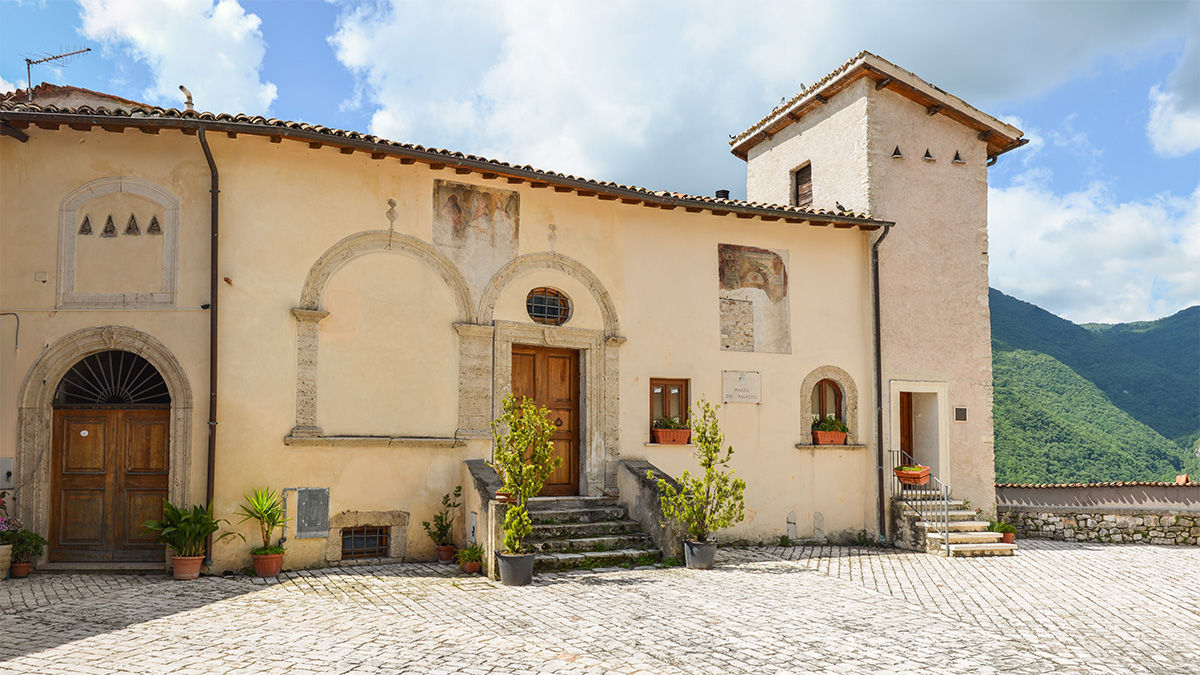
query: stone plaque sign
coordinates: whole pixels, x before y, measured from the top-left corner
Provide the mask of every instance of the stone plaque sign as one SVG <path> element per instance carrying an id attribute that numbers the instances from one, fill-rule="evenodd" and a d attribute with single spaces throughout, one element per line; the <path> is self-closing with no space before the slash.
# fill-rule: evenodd
<path id="1" fill-rule="evenodd" d="M 297 497 L 296 538 L 324 538 L 329 536 L 329 488 L 297 488 Z"/>
<path id="2" fill-rule="evenodd" d="M 722 403 L 746 403 L 761 404 L 762 400 L 761 373 L 753 371 L 722 371 Z"/>

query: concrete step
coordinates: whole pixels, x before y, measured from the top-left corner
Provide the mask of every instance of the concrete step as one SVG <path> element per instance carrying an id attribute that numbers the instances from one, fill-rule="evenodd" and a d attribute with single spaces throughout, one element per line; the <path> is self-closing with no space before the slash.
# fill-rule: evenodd
<path id="1" fill-rule="evenodd" d="M 539 553 L 567 552 L 576 553 L 604 552 L 615 550 L 648 548 L 652 543 L 647 535 L 640 532 L 620 535 L 561 539 L 526 539 L 526 545 L 533 551 Z"/>
<path id="2" fill-rule="evenodd" d="M 952 509 L 964 509 L 966 505 L 965 500 L 952 500 L 944 501 L 939 499 L 935 500 L 913 500 L 909 503 L 900 502 L 909 508 L 915 507 L 922 510 L 941 509 L 945 503 Z"/>
<path id="3" fill-rule="evenodd" d="M 951 557 L 996 556 L 1012 556 L 1017 548 L 1017 544 L 991 543 L 983 543 L 979 544 L 950 544 Z"/>
<path id="4" fill-rule="evenodd" d="M 618 498 L 614 496 L 567 496 L 563 497 L 533 497 L 528 502 L 528 508 L 531 513 L 542 511 L 583 510 L 599 508 L 612 507 L 618 505 Z"/>
<path id="5" fill-rule="evenodd" d="M 983 521 L 961 520 L 950 520 L 949 527 L 951 532 L 986 532 L 989 523 Z M 936 530 L 942 525 L 922 521 L 915 523 L 916 527 L 923 528 L 931 532 Z"/>
<path id="6" fill-rule="evenodd" d="M 596 508 L 576 509 L 541 509 L 534 511 L 530 510 L 530 517 L 535 526 L 539 524 L 594 523 L 628 520 L 625 508 L 618 506 L 605 506 Z"/>
<path id="7" fill-rule="evenodd" d="M 1003 537 L 1001 533 L 983 531 L 979 532 L 952 532 L 949 537 L 951 545 L 958 544 L 974 544 L 999 543 Z M 927 548 L 943 548 L 947 536 L 939 532 L 927 532 L 926 536 Z"/>
<path id="8" fill-rule="evenodd" d="M 579 522 L 557 523 L 534 524 L 531 538 L 538 539 L 575 539 L 596 536 L 606 536 L 640 532 L 640 524 L 633 520 L 626 519 L 622 520 L 608 520 L 596 522 Z"/>
<path id="9" fill-rule="evenodd" d="M 943 491 L 936 489 L 905 488 L 893 497 L 913 500 L 934 499 L 941 499 Z"/>
<path id="10" fill-rule="evenodd" d="M 964 509 L 950 509 L 947 513 L 940 509 L 933 509 L 924 512 L 924 517 L 928 520 L 940 519 L 944 515 L 948 515 L 950 520 L 967 520 L 975 518 L 978 514 L 976 511 Z M 917 518 L 922 516 L 906 506 L 902 516 L 909 518 Z"/>
<path id="11" fill-rule="evenodd" d="M 593 569 L 624 566 L 631 568 L 643 564 L 653 564 L 661 560 L 661 550 L 629 548 L 602 552 L 573 552 L 539 553 L 535 559 L 535 570 L 542 571 L 580 569 Z"/>

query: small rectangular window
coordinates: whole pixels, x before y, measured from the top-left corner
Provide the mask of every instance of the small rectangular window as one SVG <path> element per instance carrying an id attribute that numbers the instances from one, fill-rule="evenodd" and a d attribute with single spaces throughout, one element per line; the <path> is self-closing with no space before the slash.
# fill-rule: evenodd
<path id="1" fill-rule="evenodd" d="M 388 557 L 390 540 L 390 526 L 361 526 L 342 529 L 342 560 L 366 558 Z"/>
<path id="2" fill-rule="evenodd" d="M 673 417 L 681 421 L 687 421 L 689 404 L 688 391 L 688 379 L 673 379 L 651 378 L 650 383 L 651 396 L 650 407 L 651 427 L 657 421 L 667 416 Z"/>
<path id="3" fill-rule="evenodd" d="M 794 174 L 794 190 L 793 201 L 795 206 L 807 208 L 813 206 L 812 168 L 810 163 L 796 170 Z"/>
<path id="4" fill-rule="evenodd" d="M 957 422 L 967 422 L 967 407 L 954 407 L 954 420 Z"/>

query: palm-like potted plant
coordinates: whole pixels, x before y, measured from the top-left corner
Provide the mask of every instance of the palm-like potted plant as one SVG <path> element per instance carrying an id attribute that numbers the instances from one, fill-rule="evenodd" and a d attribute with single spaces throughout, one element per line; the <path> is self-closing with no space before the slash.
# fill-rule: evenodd
<path id="1" fill-rule="evenodd" d="M 33 562 L 41 555 L 47 542 L 45 538 L 34 532 L 22 529 L 13 534 L 10 539 L 12 546 L 10 573 L 11 578 L 22 578 L 28 576 L 31 570 Z"/>
<path id="2" fill-rule="evenodd" d="M 455 559 L 464 573 L 471 574 L 475 574 L 479 572 L 481 568 L 484 551 L 483 547 L 477 544 L 472 544 L 460 550 L 455 555 Z"/>
<path id="3" fill-rule="evenodd" d="M 462 494 L 462 485 L 456 487 L 453 493 L 444 495 L 441 501 L 442 508 L 435 515 L 432 522 L 424 521 L 422 526 L 435 545 L 438 561 L 444 564 L 452 564 L 454 560 L 455 549 L 452 539 L 452 527 L 457 510 L 461 505 L 458 501 Z"/>
<path id="4" fill-rule="evenodd" d="M 654 421 L 652 430 L 655 443 L 664 444 L 687 444 L 690 439 L 691 431 L 689 421 L 673 416 L 665 416 Z"/>
<path id="5" fill-rule="evenodd" d="M 168 545 L 173 554 L 172 567 L 175 580 L 197 579 L 204 559 L 206 539 L 218 531 L 222 523 L 229 524 L 227 520 L 214 518 L 211 502 L 207 507 L 195 505 L 189 510 L 175 506 L 163 499 L 163 518 L 147 520 L 143 525 L 144 529 L 158 532 L 156 543 Z M 214 543 L 231 536 L 245 539 L 239 532 L 227 531 L 214 538 Z"/>
<path id="6" fill-rule="evenodd" d="M 489 464 L 497 473 L 510 497 L 503 525 L 506 553 L 496 553 L 502 583 L 506 585 L 526 585 L 531 584 L 535 554 L 523 552 L 523 540 L 532 534 L 532 525 L 527 506 L 528 500 L 540 492 L 546 481 L 563 460 L 553 455 L 553 445 L 550 439 L 556 428 L 548 418 L 548 411 L 526 398 L 519 402 L 510 394 L 502 402 L 502 416 L 491 423 L 494 442 L 493 462 Z"/>
<path id="7" fill-rule="evenodd" d="M 734 451 L 729 445 L 722 456 L 723 437 L 716 415 L 716 408 L 703 397 L 699 404 L 701 418 L 692 425 L 695 433 L 696 457 L 704 475 L 692 476 L 686 469 L 677 481 L 677 486 L 663 479 L 658 479 L 661 509 L 664 517 L 679 520 L 687 529 L 689 538 L 684 541 L 685 562 L 689 568 L 711 569 L 717 548 L 713 533 L 744 520 L 744 480 L 733 477 L 733 470 L 727 467 Z M 648 472 L 647 479 L 654 480 L 654 472 Z"/>
<path id="8" fill-rule="evenodd" d="M 282 500 L 275 491 L 269 488 L 254 488 L 251 494 L 244 496 L 245 504 L 241 505 L 238 513 L 243 516 L 239 522 L 254 520 L 259 524 L 262 541 L 262 546 L 251 550 L 255 575 L 261 577 L 274 577 L 281 573 L 285 549 L 282 545 L 270 545 L 274 528 L 285 526 L 287 521 L 284 515 L 284 506 Z"/>
<path id="9" fill-rule="evenodd" d="M 812 424 L 813 445 L 845 445 L 848 432 L 848 428 L 844 422 L 833 415 L 829 415 L 823 418 L 814 420 Z"/>

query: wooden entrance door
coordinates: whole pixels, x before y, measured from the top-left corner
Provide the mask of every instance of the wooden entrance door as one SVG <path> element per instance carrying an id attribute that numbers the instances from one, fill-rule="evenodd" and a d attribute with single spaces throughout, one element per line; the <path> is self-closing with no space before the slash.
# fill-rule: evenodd
<path id="1" fill-rule="evenodd" d="M 900 449 L 915 461 L 913 442 L 913 417 L 912 392 L 900 392 Z"/>
<path id="2" fill-rule="evenodd" d="M 579 353 L 575 350 L 513 345 L 512 392 L 519 399 L 524 397 L 549 410 L 549 418 L 557 430 L 552 437 L 556 456 L 562 459 L 560 467 L 552 474 L 540 494 L 546 496 L 579 495 Z"/>
<path id="3" fill-rule="evenodd" d="M 169 409 L 55 409 L 51 465 L 51 512 L 48 556 L 52 562 L 158 562 L 164 559 L 164 546 L 154 544 L 154 535 L 143 531 L 142 522 L 162 517 L 162 502 L 168 495 L 169 473 Z"/>

